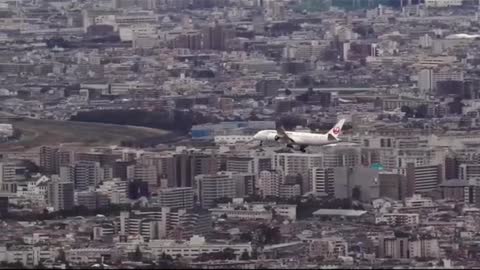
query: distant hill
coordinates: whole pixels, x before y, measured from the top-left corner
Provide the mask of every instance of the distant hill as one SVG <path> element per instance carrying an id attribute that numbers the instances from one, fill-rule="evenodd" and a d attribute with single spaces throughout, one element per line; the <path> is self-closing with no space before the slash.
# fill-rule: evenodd
<path id="1" fill-rule="evenodd" d="M 53 145 L 62 143 L 65 144 L 74 144 L 80 146 L 96 146 L 119 145 L 127 142 L 132 145 L 137 145 L 145 141 L 160 143 L 164 140 L 171 140 L 172 133 L 164 130 L 158 129 L 120 125 L 93 123 L 66 121 L 44 120 L 27 118 L 13 119 L 14 118 L 3 121 L 13 124 L 14 128 L 19 130 L 23 136 L 17 141 L 12 141 L 4 143 L 0 143 L 0 151 L 22 150 L 35 148 L 44 145 L 49 144 Z"/>

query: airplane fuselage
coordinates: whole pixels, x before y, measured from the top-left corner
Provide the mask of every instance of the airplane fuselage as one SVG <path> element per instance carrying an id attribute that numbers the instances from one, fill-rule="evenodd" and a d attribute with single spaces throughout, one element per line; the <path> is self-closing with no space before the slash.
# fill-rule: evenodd
<path id="1" fill-rule="evenodd" d="M 265 130 L 260 132 L 255 135 L 254 139 L 261 141 L 274 141 L 289 144 L 303 145 L 316 146 L 321 146 L 331 144 L 339 142 L 337 141 L 332 141 L 328 139 L 328 134 L 320 134 L 304 132 L 293 132 L 289 131 L 285 132 L 288 136 L 293 142 L 285 138 L 279 137 L 276 130 Z"/>

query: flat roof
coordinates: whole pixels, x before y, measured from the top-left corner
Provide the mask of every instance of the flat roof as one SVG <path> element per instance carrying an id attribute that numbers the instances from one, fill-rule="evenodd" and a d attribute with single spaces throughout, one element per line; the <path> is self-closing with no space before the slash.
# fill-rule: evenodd
<path id="1" fill-rule="evenodd" d="M 449 180 L 444 182 L 439 185 L 441 187 L 462 187 L 469 186 L 469 182 L 465 180 Z"/>
<path id="2" fill-rule="evenodd" d="M 355 217 L 359 217 L 367 213 L 367 211 L 339 209 L 319 209 L 312 214 L 315 216 L 342 216 Z"/>

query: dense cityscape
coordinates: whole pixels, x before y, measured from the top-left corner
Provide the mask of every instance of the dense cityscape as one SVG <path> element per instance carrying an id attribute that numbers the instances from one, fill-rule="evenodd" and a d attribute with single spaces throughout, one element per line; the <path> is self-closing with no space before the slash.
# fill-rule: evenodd
<path id="1" fill-rule="evenodd" d="M 462 269 L 480 269 L 480 0 L 0 0 L 0 265 L 0 269 Z"/>

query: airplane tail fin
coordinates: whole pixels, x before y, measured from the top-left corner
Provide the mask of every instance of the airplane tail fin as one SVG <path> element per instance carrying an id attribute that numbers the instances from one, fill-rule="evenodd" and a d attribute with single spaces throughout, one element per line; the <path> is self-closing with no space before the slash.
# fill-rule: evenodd
<path id="1" fill-rule="evenodd" d="M 341 119 L 328 133 L 329 140 L 338 140 L 338 137 L 341 135 L 343 126 L 345 122 L 345 119 Z"/>
<path id="2" fill-rule="evenodd" d="M 277 134 L 281 135 L 282 136 L 286 135 L 286 132 L 283 126 L 278 126 L 276 130 L 277 130 Z"/>

